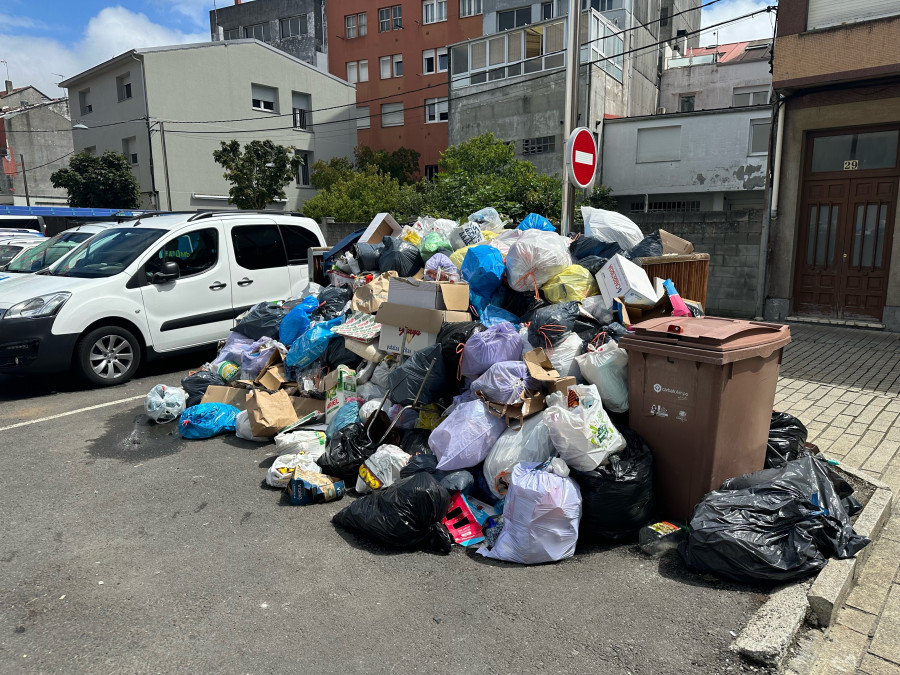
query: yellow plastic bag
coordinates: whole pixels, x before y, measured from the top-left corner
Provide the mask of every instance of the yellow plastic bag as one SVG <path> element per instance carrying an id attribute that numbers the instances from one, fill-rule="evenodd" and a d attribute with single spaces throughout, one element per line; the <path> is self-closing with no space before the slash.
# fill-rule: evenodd
<path id="1" fill-rule="evenodd" d="M 451 262 L 459 269 L 461 266 L 467 252 L 472 246 L 467 246 L 456 250 L 454 253 L 449 256 Z"/>
<path id="2" fill-rule="evenodd" d="M 557 275 L 553 277 L 541 288 L 547 300 L 552 303 L 558 303 L 572 301 L 581 301 L 586 297 L 599 294 L 599 289 L 594 278 L 587 269 L 578 265 L 570 265 Z"/>
<path id="3" fill-rule="evenodd" d="M 436 429 L 440 424 L 442 420 L 441 414 L 438 408 L 435 404 L 429 404 L 420 409 L 418 419 L 415 428 L 432 430 Z"/>
<path id="4" fill-rule="evenodd" d="M 400 237 L 400 239 L 409 243 L 417 247 L 418 248 L 422 242 L 422 238 L 419 233 L 412 228 L 408 226 L 404 228 L 404 230 Z"/>
<path id="5" fill-rule="evenodd" d="M 498 233 L 493 231 L 487 230 L 482 230 L 482 236 L 484 237 L 484 241 L 489 241 L 497 237 Z"/>

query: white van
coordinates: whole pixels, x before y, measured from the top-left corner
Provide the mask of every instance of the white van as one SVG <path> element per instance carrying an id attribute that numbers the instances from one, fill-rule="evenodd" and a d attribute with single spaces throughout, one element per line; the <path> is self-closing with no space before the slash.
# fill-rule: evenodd
<path id="1" fill-rule="evenodd" d="M 50 238 L 32 238 L 32 247 L 5 264 L 0 264 L 0 283 L 10 281 L 43 269 L 52 265 L 82 242 L 104 230 L 119 225 L 113 222 L 96 222 L 72 227 Z M 8 244 L 11 240 L 1 240 L 0 245 Z M 2 263 L 2 254 L 0 254 L 0 263 Z"/>
<path id="2" fill-rule="evenodd" d="M 84 242 L 51 268 L 0 285 L 0 373 L 61 372 L 71 367 L 91 383 L 104 386 L 126 382 L 134 375 L 142 359 L 214 343 L 228 335 L 236 317 L 258 302 L 283 299 L 302 293 L 308 286 L 307 250 L 325 244 L 319 225 L 311 219 L 291 215 L 247 212 L 217 212 L 213 213 L 153 215 L 107 229 Z"/>

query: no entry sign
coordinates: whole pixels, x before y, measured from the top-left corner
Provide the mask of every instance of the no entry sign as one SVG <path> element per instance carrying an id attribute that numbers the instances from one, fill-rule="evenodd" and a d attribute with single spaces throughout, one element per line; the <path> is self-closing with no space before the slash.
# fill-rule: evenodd
<path id="1" fill-rule="evenodd" d="M 578 188 L 590 188 L 594 182 L 597 165 L 597 151 L 594 137 L 588 128 L 581 127 L 573 130 L 568 140 L 566 148 L 566 164 L 568 171 L 568 177 L 571 184 Z"/>

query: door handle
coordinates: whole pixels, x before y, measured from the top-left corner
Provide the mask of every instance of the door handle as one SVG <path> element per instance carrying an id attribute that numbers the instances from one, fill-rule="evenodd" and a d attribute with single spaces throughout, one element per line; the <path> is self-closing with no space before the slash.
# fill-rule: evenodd
<path id="1" fill-rule="evenodd" d="M 223 289 L 228 285 L 226 284 L 221 282 L 217 282 L 213 284 L 208 287 L 212 290 L 219 290 Z"/>
<path id="2" fill-rule="evenodd" d="M 253 283 L 253 280 L 246 277 L 236 283 L 239 286 L 245 287 L 243 286 L 248 286 Z"/>

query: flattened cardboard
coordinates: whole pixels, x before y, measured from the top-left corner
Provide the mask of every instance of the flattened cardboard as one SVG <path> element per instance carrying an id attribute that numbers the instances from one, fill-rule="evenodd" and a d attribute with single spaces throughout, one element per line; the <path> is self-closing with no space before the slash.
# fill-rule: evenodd
<path id="1" fill-rule="evenodd" d="M 311 413 L 317 413 L 324 414 L 326 402 L 325 400 L 299 396 L 291 396 L 291 403 L 299 419 Z"/>
<path id="2" fill-rule="evenodd" d="M 201 400 L 201 403 L 221 403 L 234 406 L 241 411 L 245 411 L 248 394 L 248 390 L 243 388 L 215 385 L 211 385 L 206 392 Z"/>
<path id="3" fill-rule="evenodd" d="M 545 396 L 543 392 L 526 390 L 521 395 L 519 403 L 512 404 L 499 404 L 487 400 L 479 390 L 476 394 L 485 402 L 489 412 L 497 417 L 504 418 L 508 427 L 519 428 L 524 419 L 545 409 Z M 517 424 L 511 424 L 512 420 L 516 420 Z M 563 378 L 573 380 L 575 378 Z"/>
<path id="4" fill-rule="evenodd" d="M 524 354 L 523 359 L 526 364 L 530 376 L 544 384 L 546 386 L 548 393 L 561 392 L 565 394 L 567 392 L 568 386 L 576 384 L 574 376 L 560 377 L 559 372 L 554 369 L 550 360 L 542 348 L 536 348 Z"/>
<path id="5" fill-rule="evenodd" d="M 298 417 L 290 397 L 283 390 L 272 394 L 258 390 L 251 393 L 247 401 L 247 412 L 252 434 L 257 437 L 264 438 L 270 438 L 275 436 L 285 427 L 297 421 Z"/>
<path id="6" fill-rule="evenodd" d="M 289 382 L 285 373 L 285 366 L 282 364 L 272 365 L 263 370 L 257 379 L 257 383 L 264 388 L 272 391 L 276 391 L 286 386 Z"/>
<path id="7" fill-rule="evenodd" d="M 613 312 L 617 314 L 621 324 L 625 326 L 636 324 L 652 319 L 672 316 L 673 308 L 668 295 L 664 293 L 660 300 L 652 308 L 646 308 L 625 303 L 622 298 L 618 298 L 614 303 Z M 684 303 L 696 306 L 701 306 L 697 302 L 683 299 Z"/>
<path id="8" fill-rule="evenodd" d="M 469 306 L 469 285 L 463 282 L 458 283 L 430 281 L 411 278 L 392 278 L 389 283 L 388 294 L 388 302 L 396 304 L 427 309 L 440 310 L 467 311 Z"/>
<path id="9" fill-rule="evenodd" d="M 345 492 L 344 482 L 340 479 L 303 470 L 296 467 L 286 489 L 291 503 L 295 505 L 306 505 L 333 501 L 341 499 Z"/>
<path id="10" fill-rule="evenodd" d="M 659 231 L 661 241 L 663 248 L 663 255 L 672 254 L 686 255 L 694 252 L 694 247 L 692 243 L 686 240 L 676 236 L 661 229 Z"/>
<path id="11" fill-rule="evenodd" d="M 402 349 L 404 354 L 410 355 L 435 343 L 438 334 L 444 322 L 450 323 L 471 321 L 469 312 L 432 310 L 389 303 L 382 305 L 377 318 L 383 323 L 378 345 L 379 350 L 399 355 Z"/>
<path id="12" fill-rule="evenodd" d="M 377 213 L 359 239 L 360 243 L 376 244 L 381 242 L 384 236 L 399 236 L 402 229 L 395 219 L 388 213 Z"/>
<path id="13" fill-rule="evenodd" d="M 383 304 L 388 301 L 389 279 L 397 277 L 397 272 L 391 270 L 377 276 L 370 282 L 361 286 L 355 290 L 351 302 L 351 309 L 368 314 L 375 314 Z"/>

